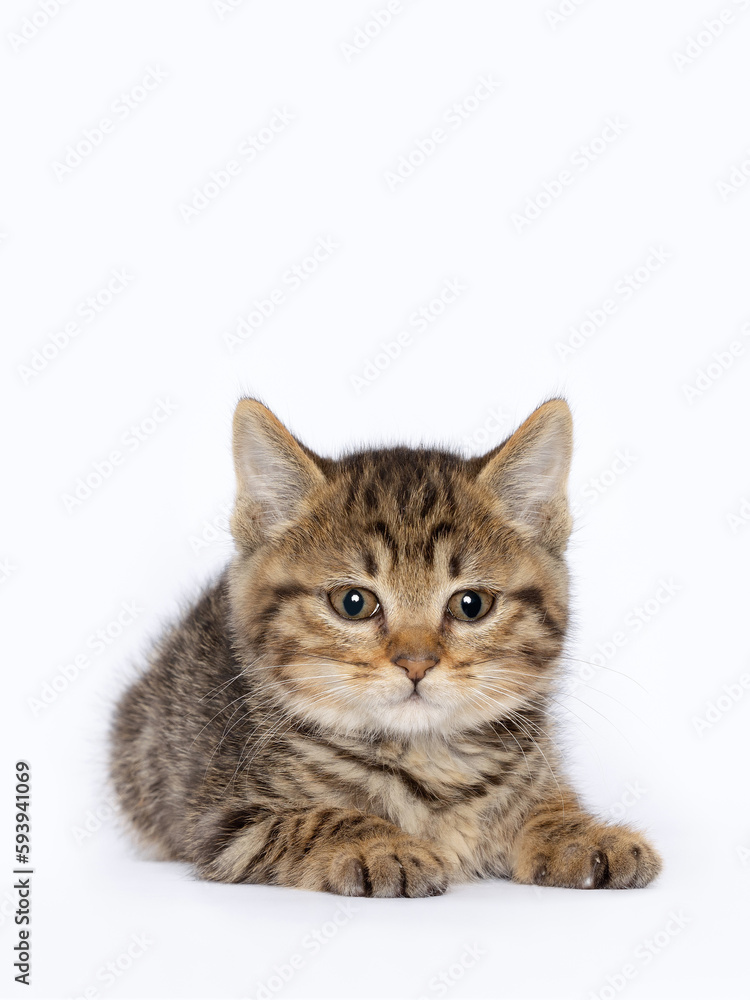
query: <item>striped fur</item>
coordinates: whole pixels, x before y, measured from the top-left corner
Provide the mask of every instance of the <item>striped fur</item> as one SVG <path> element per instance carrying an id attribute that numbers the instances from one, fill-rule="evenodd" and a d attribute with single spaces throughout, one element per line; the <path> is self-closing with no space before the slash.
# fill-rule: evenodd
<path id="1" fill-rule="evenodd" d="M 120 701 L 113 726 L 111 771 L 122 808 L 138 838 L 164 857 L 191 863 L 202 877 L 223 881 L 274 884 L 353 895 L 423 896 L 441 893 L 453 882 L 497 875 L 531 883 L 585 887 L 645 886 L 659 871 L 659 857 L 639 833 L 605 825 L 586 814 L 564 778 L 549 714 L 568 618 L 567 575 L 563 555 L 571 524 L 565 492 L 571 442 L 569 410 L 560 399 L 544 404 L 503 444 L 481 458 L 466 460 L 451 452 L 398 448 L 360 452 L 335 460 L 320 458 L 302 445 L 258 402 L 244 399 L 237 408 L 234 443 L 239 490 L 232 525 L 238 551 L 229 568 L 157 645 L 147 669 Z M 335 613 L 328 594 L 340 585 L 368 588 L 380 599 L 379 613 L 362 621 L 346 620 Z M 479 587 L 495 596 L 491 611 L 479 621 L 459 621 L 445 611 L 452 593 Z M 395 662 L 399 660 L 436 663 L 417 681 Z"/>

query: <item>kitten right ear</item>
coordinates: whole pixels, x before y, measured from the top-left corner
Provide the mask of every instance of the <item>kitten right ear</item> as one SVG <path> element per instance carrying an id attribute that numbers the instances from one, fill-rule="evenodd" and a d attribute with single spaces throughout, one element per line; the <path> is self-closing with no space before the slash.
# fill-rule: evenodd
<path id="1" fill-rule="evenodd" d="M 245 398 L 237 404 L 233 422 L 233 452 L 237 486 L 237 497 L 231 521 L 232 534 L 241 547 L 253 549 L 276 525 L 292 520 L 302 507 L 307 496 L 314 488 L 325 483 L 325 477 L 309 451 L 298 442 L 268 408 L 255 399 Z"/>
<path id="2" fill-rule="evenodd" d="M 508 439 L 481 459 L 482 465 L 478 480 L 488 486 L 500 502 L 507 516 L 551 551 L 560 555 L 565 548 L 572 524 L 567 497 L 567 482 L 572 453 L 572 419 L 568 404 L 562 399 L 552 399 L 538 407 Z"/>

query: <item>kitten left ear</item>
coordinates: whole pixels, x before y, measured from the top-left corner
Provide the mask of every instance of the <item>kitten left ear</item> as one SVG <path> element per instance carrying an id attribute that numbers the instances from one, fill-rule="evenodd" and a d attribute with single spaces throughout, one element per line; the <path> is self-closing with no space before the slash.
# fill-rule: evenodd
<path id="1" fill-rule="evenodd" d="M 477 479 L 489 487 L 499 500 L 508 517 L 532 533 L 532 537 L 554 553 L 561 554 L 569 538 L 572 522 L 567 499 L 567 482 L 572 454 L 572 417 L 567 403 L 561 399 L 553 399 L 538 407 L 508 440 L 479 460 L 483 463 Z"/>
<path id="2" fill-rule="evenodd" d="M 270 410 L 257 400 L 246 398 L 237 403 L 233 422 L 233 451 L 237 485 L 237 498 L 231 521 L 232 534 L 241 545 L 252 550 L 276 525 L 294 519 L 304 505 L 308 495 L 317 486 L 325 483 L 325 477 L 311 451 L 300 444 Z"/>

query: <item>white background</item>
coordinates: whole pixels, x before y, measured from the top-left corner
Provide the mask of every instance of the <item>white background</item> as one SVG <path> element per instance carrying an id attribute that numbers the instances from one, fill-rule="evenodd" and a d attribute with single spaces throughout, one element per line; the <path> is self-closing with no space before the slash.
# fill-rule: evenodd
<path id="1" fill-rule="evenodd" d="M 740 997 L 746 988 L 750 826 L 747 804 L 748 652 L 747 640 L 749 295 L 750 139 L 748 116 L 750 5 L 725 3 L 734 18 L 722 26 L 719 0 L 462 3 L 406 0 L 365 47 L 358 31 L 386 3 L 241 1 L 229 13 L 207 0 L 71 0 L 46 22 L 38 4 L 9 0 L 2 4 L 2 189 L 0 273 L 4 293 L 2 594 L 5 694 L 2 700 L 3 810 L 0 885 L 3 996 L 138 997 Z M 259 395 L 309 444 L 327 455 L 361 442 L 444 442 L 475 453 L 498 442 L 545 397 L 564 392 L 574 411 L 577 444 L 570 492 L 579 510 L 570 550 L 576 617 L 563 715 L 572 775 L 592 808 L 643 826 L 666 857 L 663 877 L 645 891 L 581 892 L 488 882 L 425 900 L 358 900 L 345 917 L 336 898 L 275 888 L 200 884 L 182 867 L 140 860 L 117 829 L 102 780 L 109 708 L 159 628 L 226 562 L 232 548 L 223 526 L 233 486 L 229 441 L 231 411 L 242 392 Z M 31 761 L 33 786 L 33 986 L 14 984 L 11 798 L 15 760 Z M 253 304 L 281 287 L 284 301 L 233 351 L 224 338 Z M 181 208 L 233 158 L 242 171 L 188 223 Z M 450 279 L 466 289 L 423 333 L 408 323 Z M 295 289 L 283 278 L 323 237 L 339 245 Z M 294 118 L 248 163 L 237 149 L 272 120 L 276 109 Z M 446 137 L 404 181 L 387 177 L 438 126 Z M 79 503 L 64 502 L 75 489 L 115 449 L 124 459 Z M 607 298 L 617 309 L 567 353 L 559 348 Z M 584 168 L 576 165 L 609 119 L 622 131 Z M 413 337 L 389 365 L 366 368 L 405 329 Z M 115 269 L 131 275 L 123 292 L 100 295 Z M 120 633 L 97 655 L 90 639 L 101 628 Z M 108 116 L 114 125 L 94 148 L 83 141 Z M 544 189 L 564 169 L 572 179 L 553 200 Z M 486 100 L 470 99 L 483 76 L 498 82 Z M 161 399 L 176 409 L 160 424 L 147 420 Z M 139 609 L 126 628 L 114 625 L 125 601 Z M 99 293 L 101 310 L 87 323 L 84 300 Z M 147 936 L 144 954 L 127 958 L 135 934 Z M 443 117 L 468 99 L 459 128 Z M 79 330 L 66 346 L 62 330 L 74 320 Z M 640 273 L 629 298 L 618 283 Z M 519 226 L 524 206 L 539 218 Z"/>

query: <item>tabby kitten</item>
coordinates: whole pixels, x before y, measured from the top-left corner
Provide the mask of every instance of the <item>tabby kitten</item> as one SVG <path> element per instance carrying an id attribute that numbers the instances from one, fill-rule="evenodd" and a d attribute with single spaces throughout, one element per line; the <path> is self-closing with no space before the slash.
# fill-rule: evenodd
<path id="1" fill-rule="evenodd" d="M 235 412 L 233 445 L 238 487 L 231 527 L 238 553 L 222 576 L 160 641 L 145 672 L 118 705 L 112 736 L 111 771 L 121 805 L 141 841 L 163 858 L 189 862 L 203 878 L 231 882 L 265 883 L 358 896 L 428 896 L 442 893 L 452 883 L 497 875 L 522 883 L 579 888 L 646 886 L 660 871 L 660 857 L 638 831 L 602 823 L 584 810 L 563 776 L 548 711 L 566 631 L 568 588 L 563 554 L 572 524 L 565 491 L 572 444 L 570 412 L 564 400 L 552 400 L 539 407 L 511 437 L 484 456 L 466 460 L 448 451 L 400 447 L 358 452 L 336 460 L 319 457 L 297 440 L 258 400 L 242 399 Z"/>

